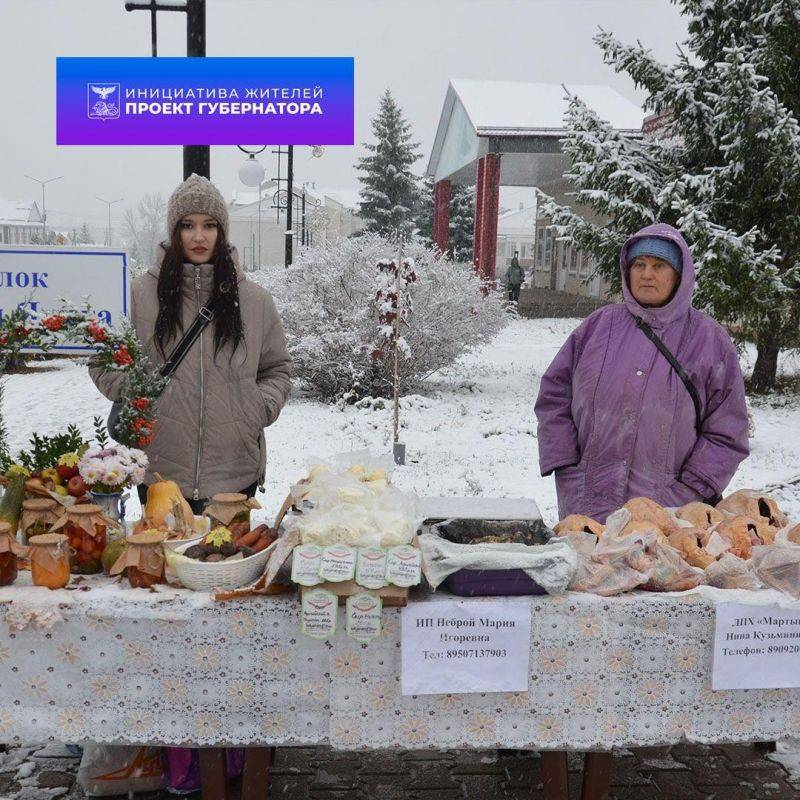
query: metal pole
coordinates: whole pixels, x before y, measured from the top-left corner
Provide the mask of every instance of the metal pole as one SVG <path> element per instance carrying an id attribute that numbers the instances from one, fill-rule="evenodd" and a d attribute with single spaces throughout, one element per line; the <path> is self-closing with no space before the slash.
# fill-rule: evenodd
<path id="1" fill-rule="evenodd" d="M 186 6 L 187 20 L 187 57 L 206 57 L 206 11 L 205 0 L 187 0 Z M 184 180 L 194 173 L 210 179 L 210 147 L 206 145 L 187 145 L 183 147 Z"/>
<path id="2" fill-rule="evenodd" d="M 287 172 L 287 192 L 286 215 L 286 232 L 285 255 L 285 267 L 291 266 L 292 261 L 292 213 L 294 201 L 293 184 L 293 145 L 288 145 Z"/>
<path id="3" fill-rule="evenodd" d="M 258 198 L 258 267 L 261 268 L 262 264 L 261 239 L 262 211 L 262 183 L 264 182 L 260 180 L 258 190 L 259 193 Z"/>
<path id="4" fill-rule="evenodd" d="M 42 189 L 42 245 L 46 244 L 46 201 L 45 188 L 46 184 L 63 178 L 63 176 L 60 176 L 42 181 L 27 174 L 24 176 L 40 184 Z"/>
<path id="5" fill-rule="evenodd" d="M 119 202 L 125 198 L 119 198 L 112 201 L 107 200 L 98 196 L 95 198 L 102 202 L 106 203 L 108 207 L 108 218 L 107 241 L 107 246 L 112 246 L 111 229 L 111 207 L 114 203 Z"/>
<path id="6" fill-rule="evenodd" d="M 306 189 L 304 184 L 302 195 L 302 201 L 301 209 L 302 223 L 301 244 L 305 247 L 307 243 L 306 240 Z"/>
<path id="7" fill-rule="evenodd" d="M 151 43 L 152 57 L 157 57 L 157 7 L 156 0 L 152 0 L 152 3 L 150 11 L 151 19 Z"/>

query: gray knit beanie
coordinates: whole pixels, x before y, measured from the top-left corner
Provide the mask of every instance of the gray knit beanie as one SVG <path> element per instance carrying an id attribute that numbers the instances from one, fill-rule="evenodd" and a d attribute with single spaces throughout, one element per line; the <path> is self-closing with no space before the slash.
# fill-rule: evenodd
<path id="1" fill-rule="evenodd" d="M 222 195 L 216 187 L 205 177 L 193 173 L 174 190 L 168 202 L 168 230 L 171 235 L 182 218 L 190 214 L 205 214 L 217 220 L 227 239 L 228 235 L 229 219 L 227 207 Z"/>

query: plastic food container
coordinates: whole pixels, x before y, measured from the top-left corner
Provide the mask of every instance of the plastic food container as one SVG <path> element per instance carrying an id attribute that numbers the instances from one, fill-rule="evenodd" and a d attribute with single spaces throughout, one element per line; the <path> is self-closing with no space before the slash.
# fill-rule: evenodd
<path id="1" fill-rule="evenodd" d="M 509 521 L 462 519 L 452 519 L 433 526 L 430 531 L 449 541 L 460 544 L 471 544 L 475 540 L 490 536 L 513 536 L 513 541 L 529 545 L 544 545 L 555 534 L 540 520 Z M 502 596 L 543 595 L 547 592 L 521 569 L 498 570 L 494 569 L 485 570 L 464 568 L 445 578 L 444 587 L 457 596 Z"/>

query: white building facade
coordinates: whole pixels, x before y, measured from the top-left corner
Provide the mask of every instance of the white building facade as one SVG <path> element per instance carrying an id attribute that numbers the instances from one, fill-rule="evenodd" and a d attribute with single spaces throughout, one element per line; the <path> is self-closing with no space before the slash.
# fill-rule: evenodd
<path id="1" fill-rule="evenodd" d="M 0 198 L 0 244 L 31 244 L 32 238 L 35 234 L 41 235 L 42 218 L 41 213 L 35 201 L 8 201 Z"/>

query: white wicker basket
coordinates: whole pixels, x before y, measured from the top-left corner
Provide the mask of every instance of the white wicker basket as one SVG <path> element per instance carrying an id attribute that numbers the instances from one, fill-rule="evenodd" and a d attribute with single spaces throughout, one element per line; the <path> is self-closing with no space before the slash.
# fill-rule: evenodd
<path id="1" fill-rule="evenodd" d="M 235 589 L 253 582 L 260 576 L 276 543 L 274 542 L 262 551 L 244 559 L 211 563 L 207 563 L 181 557 L 172 559 L 167 551 L 167 559 L 172 565 L 181 583 L 187 588 L 200 591 L 210 591 L 214 589 Z M 173 553 L 180 555 L 197 541 L 181 542 L 177 547 L 171 548 Z"/>

